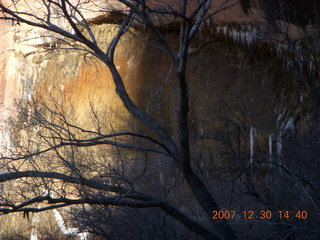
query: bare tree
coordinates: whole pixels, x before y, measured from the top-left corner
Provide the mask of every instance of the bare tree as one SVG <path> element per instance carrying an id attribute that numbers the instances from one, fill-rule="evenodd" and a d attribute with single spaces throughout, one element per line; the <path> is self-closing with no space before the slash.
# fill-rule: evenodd
<path id="1" fill-rule="evenodd" d="M 113 2 L 105 1 L 99 6 L 93 4 L 99 12 L 105 13 L 119 10 L 111 8 L 115 3 L 119 3 L 126 7 L 120 12 L 122 20 L 119 24 L 119 30 L 106 49 L 97 40 L 85 15 L 86 5 L 91 1 L 49 0 L 38 1 L 41 11 L 37 12 L 31 7 L 20 8 L 23 1 L 0 2 L 0 8 L 3 15 L 1 19 L 21 24 L 25 24 L 46 30 L 50 36 L 61 44 L 60 48 L 69 49 L 74 49 L 91 54 L 104 63 L 111 73 L 116 87 L 115 91 L 130 114 L 151 131 L 151 135 L 133 132 L 105 133 L 99 131 L 83 129 L 72 124 L 59 109 L 46 108 L 49 118 L 39 113 L 41 108 L 35 107 L 33 112 L 24 114 L 37 126 L 41 126 L 37 134 L 42 138 L 45 144 L 36 144 L 32 147 L 26 145 L 18 152 L 14 150 L 12 156 L 2 157 L 9 171 L 0 175 L 0 182 L 6 182 L 20 180 L 19 184 L 24 184 L 29 191 L 31 185 L 36 185 L 38 190 L 33 190 L 32 198 L 28 194 L 20 195 L 20 203 L 14 203 L 3 197 L 1 213 L 20 212 L 36 212 L 73 205 L 84 204 L 93 204 L 139 208 L 156 207 L 175 219 L 192 231 L 207 239 L 236 239 L 234 232 L 226 221 L 222 220 L 210 226 L 215 233 L 184 214 L 179 209 L 168 202 L 153 195 L 126 187 L 122 179 L 113 184 L 106 181 L 101 171 L 94 177 L 82 169 L 75 159 L 79 156 L 75 149 L 86 147 L 104 145 L 113 146 L 118 152 L 118 156 L 121 162 L 121 151 L 128 149 L 156 154 L 171 160 L 176 168 L 181 172 L 193 195 L 209 219 L 213 210 L 219 210 L 218 204 L 201 179 L 192 168 L 190 152 L 189 119 L 189 88 L 186 73 L 190 41 L 195 37 L 202 23 L 221 10 L 234 5 L 224 2 L 219 10 L 211 11 L 213 0 L 188 1 L 188 0 L 179 1 L 176 6 L 165 2 L 154 4 L 144 0 L 136 0 L 132 1 L 122 0 Z M 135 25 L 143 27 L 155 36 L 156 41 L 149 44 L 162 50 L 170 57 L 172 65 L 172 77 L 177 84 L 178 88 L 176 123 L 177 134 L 174 141 L 169 132 L 144 109 L 139 108 L 133 101 L 127 91 L 122 78 L 114 62 L 116 49 L 121 38 L 130 31 L 130 27 Z M 179 26 L 179 41 L 178 46 L 171 44 L 159 27 L 175 19 Z M 49 169 L 45 172 L 36 159 L 46 159 L 46 163 L 50 162 Z M 63 27 L 56 23 L 56 19 L 64 19 L 67 24 Z M 54 194 L 46 189 L 53 190 L 59 183 L 62 187 Z M 138 139 L 144 144 L 134 144 L 127 139 Z M 33 207 L 37 203 L 47 203 L 42 207 Z M 65 168 L 59 168 L 56 162 L 63 163 Z M 76 193 L 77 197 L 73 199 L 68 193 Z M 32 166 L 23 168 L 26 161 Z M 85 166 L 91 170 L 90 163 L 86 162 Z M 40 191 L 41 187 L 47 191 Z"/>

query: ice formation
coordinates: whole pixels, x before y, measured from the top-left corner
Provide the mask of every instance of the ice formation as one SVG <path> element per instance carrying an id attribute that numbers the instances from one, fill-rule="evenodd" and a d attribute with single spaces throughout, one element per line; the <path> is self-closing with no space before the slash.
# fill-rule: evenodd
<path id="1" fill-rule="evenodd" d="M 89 234 L 88 232 L 80 232 L 78 228 L 66 228 L 64 220 L 58 210 L 54 209 L 53 211 L 55 218 L 56 221 L 61 231 L 64 235 L 71 236 L 78 236 L 79 238 L 79 240 L 87 240 L 87 238 Z"/>

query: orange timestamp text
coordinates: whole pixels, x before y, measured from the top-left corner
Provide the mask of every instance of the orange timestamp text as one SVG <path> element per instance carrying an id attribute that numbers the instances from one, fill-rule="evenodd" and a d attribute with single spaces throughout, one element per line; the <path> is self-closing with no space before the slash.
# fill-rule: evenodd
<path id="1" fill-rule="evenodd" d="M 306 220 L 308 217 L 308 212 L 305 210 L 290 211 L 288 210 L 277 211 L 263 210 L 254 211 L 254 210 L 239 211 L 233 210 L 219 210 L 221 211 L 214 210 L 216 211 L 212 211 L 212 219 L 215 220 L 227 220 L 231 219 L 252 220 L 264 219 L 268 220 L 277 219 L 297 219 Z"/>

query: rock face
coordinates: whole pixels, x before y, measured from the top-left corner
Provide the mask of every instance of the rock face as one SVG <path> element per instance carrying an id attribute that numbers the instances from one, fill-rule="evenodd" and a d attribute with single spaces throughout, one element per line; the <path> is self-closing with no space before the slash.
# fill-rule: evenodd
<path id="1" fill-rule="evenodd" d="M 14 100 L 27 99 L 31 97 L 33 83 L 38 82 L 37 76 L 39 69 L 46 69 L 47 60 L 41 60 L 47 51 L 41 48 L 45 46 L 53 48 L 54 45 L 49 37 L 42 37 L 49 35 L 46 31 L 20 24 L 11 24 L 8 22 L 0 21 L 0 38 L 1 42 L 0 51 L 1 56 L 0 61 L 0 106 L 3 118 L 8 115 L 7 111 L 14 109 Z M 241 1 L 241 4 L 236 4 L 237 1 L 232 0 L 228 1 L 219 0 L 215 1 L 211 11 L 217 11 L 217 9 L 225 9 L 218 12 L 215 16 L 215 21 L 224 26 L 229 23 L 242 23 L 246 22 L 253 23 L 264 23 L 263 1 L 253 0 L 255 1 Z M 97 13 L 90 12 L 85 10 L 85 17 L 89 19 L 97 19 Z M 40 12 L 41 1 L 32 1 L 32 6 Z M 304 34 L 299 32 L 299 28 L 291 29 L 292 35 L 298 37 Z M 167 0 L 168 4 L 174 8 L 178 6 L 176 1 Z M 60 26 L 67 26 L 66 22 L 61 21 L 58 19 L 54 21 Z M 20 2 L 17 6 L 26 9 L 30 6 Z M 112 3 L 115 8 L 126 10 L 123 6 Z M 74 74 L 79 70 L 73 66 L 70 71 Z M 228 35 L 234 38 L 233 29 L 230 29 Z M 26 66 L 35 66 L 31 69 L 26 72 Z M 148 2 L 152 6 L 156 5 L 156 2 Z M 190 1 L 191 8 L 196 1 Z M 10 4 L 11 1 L 7 0 L 3 3 Z M 136 65 L 131 58 L 131 64 Z M 85 7 L 96 8 L 90 5 Z M 32 58 L 37 58 L 37 60 L 29 60 Z M 65 86 L 67 91 L 69 86 Z M 120 58 L 126 58 L 125 55 Z M 123 64 L 121 60 L 119 64 Z M 27 55 L 33 55 L 30 57 Z M 41 66 L 37 65 L 41 63 Z"/>
<path id="2" fill-rule="evenodd" d="M 0 80 L 0 104 L 2 107 L 6 105 L 5 102 L 5 96 L 7 84 L 6 83 L 10 81 L 10 75 L 7 74 L 10 68 L 9 66 L 10 56 L 12 56 L 13 48 L 13 34 L 10 30 L 10 27 L 6 22 L 2 21 L 0 23 L 0 42 L 1 40 L 0 52 L 1 56 L 0 61 L 0 67 L 1 71 Z M 9 85 L 8 88 L 9 90 Z"/>
<path id="3" fill-rule="evenodd" d="M 190 86 L 190 114 L 192 143 L 194 147 L 192 151 L 193 156 L 202 155 L 198 163 L 209 177 L 212 169 L 222 164 L 220 153 L 233 146 L 241 153 L 250 151 L 249 140 L 254 136 L 260 152 L 268 151 L 267 143 L 270 135 L 279 136 L 279 126 L 286 126 L 291 122 L 301 132 L 305 132 L 312 107 L 309 90 L 301 80 L 289 74 L 282 62 L 263 45 L 255 45 L 252 40 L 242 43 L 240 39 L 248 39 L 254 28 L 250 26 L 251 32 L 241 29 L 241 24 L 264 23 L 260 0 L 252 1 L 249 11 L 245 6 L 238 5 L 218 14 L 215 19 L 220 25 L 215 29 L 204 28 L 202 35 L 195 39 L 189 52 L 188 75 Z M 0 116 L 6 124 L 2 125 L 1 145 L 10 146 L 10 132 L 9 117 L 15 114 L 15 101 L 27 102 L 34 98 L 41 102 L 54 101 L 62 104 L 66 110 L 72 114 L 74 122 L 88 129 L 92 128 L 92 110 L 109 118 L 104 118 L 118 128 L 124 128 L 131 124 L 136 127 L 136 123 L 125 109 L 116 94 L 112 77 L 106 66 L 96 59 L 73 50 L 58 50 L 48 37 L 22 42 L 26 38 L 40 37 L 45 32 L 22 25 L 9 26 L 6 22 L 0 21 Z M 167 57 L 159 50 L 147 45 L 132 35 L 127 34 L 122 39 L 116 52 L 116 65 L 124 80 L 127 90 L 135 103 L 150 114 L 175 135 L 176 91 L 174 83 L 166 79 L 170 64 Z M 98 22 L 92 26 L 98 40 L 109 42 L 117 31 L 117 25 Z M 138 29 L 132 29 L 135 33 L 148 39 L 148 33 Z M 177 34 L 173 31 L 166 36 L 174 43 Z M 244 140 L 243 146 L 237 146 L 235 138 Z M 297 30 L 291 30 L 297 39 L 302 36 Z M 93 21 L 98 19 L 96 15 L 87 15 Z M 232 136 L 229 140 L 223 137 L 230 132 Z M 246 132 L 234 132 L 237 128 L 246 130 Z M 228 28 L 231 23 L 236 23 L 234 29 Z M 218 7 L 221 2 L 215 1 Z M 240 31 L 235 31 L 240 26 Z M 232 161 L 227 158 L 222 160 Z"/>
<path id="4" fill-rule="evenodd" d="M 221 36 L 214 40 L 214 33 L 211 37 L 203 36 L 195 39 L 192 45 L 197 47 L 190 52 L 189 70 L 188 75 L 191 87 L 191 119 L 195 129 L 203 129 L 193 134 L 215 135 L 214 130 L 220 123 L 214 119 L 221 117 L 239 117 L 256 128 L 258 133 L 266 138 L 269 134 L 273 134 L 277 124 L 276 120 L 286 106 L 292 108 L 291 117 L 298 118 L 299 113 L 305 111 L 309 108 L 308 95 L 306 88 L 303 83 L 293 79 L 288 74 L 281 63 L 268 53 L 240 43 L 233 43 Z M 2 95 L 9 96 L 3 98 L 3 107 L 8 109 L 13 108 L 13 98 L 27 102 L 33 97 L 41 101 L 59 101 L 66 109 L 71 111 L 78 123 L 90 128 L 90 113 L 93 109 L 100 112 L 105 112 L 115 120 L 114 125 L 125 125 L 128 119 L 133 120 L 123 106 L 116 94 L 114 84 L 107 67 L 98 60 L 75 51 L 65 51 L 52 48 L 35 47 L 29 48 L 20 47 L 15 49 L 4 62 L 6 77 L 4 77 Z M 122 39 L 116 53 L 116 64 L 124 80 L 126 87 L 134 102 L 143 109 L 151 113 L 162 124 L 171 129 L 171 135 L 175 134 L 175 117 L 176 107 L 174 101 L 176 92 L 172 83 L 166 81 L 166 75 L 169 67 L 169 61 L 163 53 L 147 45 L 132 35 L 127 34 Z M 113 24 L 101 24 L 92 27 L 97 37 L 109 43 L 116 32 L 117 26 Z M 134 30 L 138 34 L 148 38 L 148 33 Z M 175 40 L 175 33 L 170 33 L 167 38 Z M 285 96 L 285 89 L 290 89 L 291 95 Z M 304 101 L 299 100 L 304 96 Z"/>
<path id="5" fill-rule="evenodd" d="M 194 139 L 217 135 L 216 129 L 222 126 L 221 119 L 241 119 L 245 124 L 244 129 L 255 128 L 256 135 L 262 142 L 266 142 L 269 136 L 279 134 L 279 127 L 291 119 L 302 132 L 306 130 L 306 123 L 310 121 L 311 99 L 304 83 L 289 75 L 282 65 L 265 45 L 255 44 L 255 40 L 269 28 L 260 28 L 258 23 L 263 23 L 261 1 L 251 1 L 250 7 L 246 10 L 244 2 L 217 14 L 216 19 L 220 25 L 212 26 L 210 22 L 202 28 L 198 36 L 191 44 L 188 76 L 191 88 L 190 117 L 193 128 Z M 57 101 L 73 114 L 76 123 L 88 128 L 92 127 L 91 115 L 93 110 L 107 114 L 117 127 L 125 126 L 130 122 L 135 125 L 134 120 L 125 109 L 115 92 L 115 87 L 107 67 L 95 58 L 70 50 L 59 50 L 51 38 L 41 36 L 45 31 L 19 24 L 11 26 L 1 20 L 0 98 L 1 117 L 3 121 L 1 142 L 3 146 L 10 146 L 10 127 L 8 123 L 9 117 L 15 115 L 15 101 L 27 102 L 34 98 L 42 102 L 49 101 Z M 151 114 L 162 124 L 170 130 L 173 137 L 176 133 L 175 121 L 176 105 L 175 100 L 176 92 L 174 84 L 166 79 L 170 66 L 167 57 L 160 51 L 147 45 L 132 35 L 127 34 L 122 39 L 116 52 L 116 64 L 124 80 L 126 87 L 134 102 L 143 109 Z M 117 30 L 117 25 L 99 20 L 105 18 L 86 13 L 97 39 L 109 43 Z M 132 29 L 135 33 L 148 39 L 149 35 L 141 29 Z M 174 43 L 177 34 L 174 29 L 166 36 Z M 219 1 L 214 7 L 216 9 L 221 5 Z M 66 26 L 57 19 L 57 23 Z M 277 121 L 282 115 L 281 122 Z M 243 151 L 249 150 L 245 146 Z M 290 94 L 286 95 L 287 90 Z"/>

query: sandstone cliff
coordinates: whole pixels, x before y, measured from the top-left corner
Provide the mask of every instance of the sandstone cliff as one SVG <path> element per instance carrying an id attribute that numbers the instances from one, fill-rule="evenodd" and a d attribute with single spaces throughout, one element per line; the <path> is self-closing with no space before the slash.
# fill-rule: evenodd
<path id="1" fill-rule="evenodd" d="M 192 153 L 198 161 L 194 163 L 207 181 L 211 181 L 228 171 L 237 171 L 240 163 L 234 163 L 234 155 L 230 154 L 230 150 L 236 150 L 240 157 L 252 152 L 250 144 L 251 138 L 255 138 L 256 154 L 264 154 L 270 151 L 270 136 L 274 154 L 282 131 L 295 129 L 301 137 L 308 131 L 312 122 L 314 104 L 309 87 L 299 74 L 290 73 L 293 54 L 288 54 L 281 43 L 281 35 L 277 40 L 278 45 L 269 42 L 276 34 L 271 31 L 272 27 L 266 24 L 260 1 L 253 1 L 250 10 L 238 5 L 216 15 L 217 26 L 209 21 L 201 30 L 198 37 L 193 41 L 189 53 L 188 77 L 190 85 L 190 115 L 193 146 Z M 98 113 L 103 121 L 112 123 L 113 127 L 126 129 L 130 123 L 135 128 L 140 127 L 125 109 L 115 92 L 115 87 L 108 69 L 99 61 L 78 51 L 61 49 L 51 38 L 42 36 L 45 32 L 22 25 L 11 26 L 1 21 L 0 44 L 0 99 L 1 117 L 4 121 L 1 141 L 5 146 L 10 146 L 10 116 L 15 116 L 15 101 L 27 103 L 34 99 L 41 102 L 58 102 L 78 125 L 89 129 L 93 127 L 92 112 Z M 147 45 L 132 34 L 126 34 L 122 39 L 116 52 L 116 66 L 123 78 L 128 91 L 137 105 L 148 112 L 169 130 L 173 137 L 176 135 L 175 116 L 177 105 L 174 99 L 177 93 L 175 84 L 169 80 L 167 75 L 170 65 L 167 57 L 159 50 Z M 88 15 L 98 41 L 109 43 L 118 29 L 116 24 L 105 16 Z M 313 31 L 291 23 L 285 23 L 291 40 L 300 40 Z M 152 42 L 152 35 L 143 28 L 131 28 L 135 34 Z M 175 28 L 168 24 L 166 37 L 175 45 L 177 33 Z M 311 74 L 317 72 L 318 66 L 307 63 Z M 226 171 L 225 167 L 229 162 L 232 167 Z M 260 36 L 264 37 L 263 41 L 258 40 Z"/>

